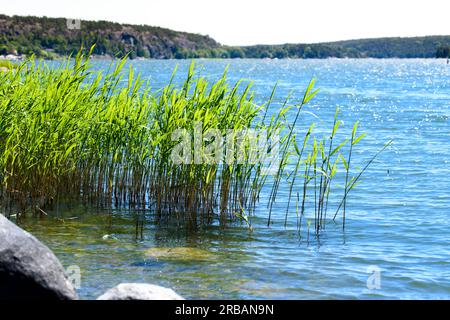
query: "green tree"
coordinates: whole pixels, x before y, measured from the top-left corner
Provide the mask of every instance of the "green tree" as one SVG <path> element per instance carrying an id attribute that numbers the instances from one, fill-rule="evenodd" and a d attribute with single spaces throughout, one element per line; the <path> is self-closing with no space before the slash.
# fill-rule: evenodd
<path id="1" fill-rule="evenodd" d="M 450 46 L 440 46 L 437 50 L 436 54 L 436 58 L 450 58 Z"/>

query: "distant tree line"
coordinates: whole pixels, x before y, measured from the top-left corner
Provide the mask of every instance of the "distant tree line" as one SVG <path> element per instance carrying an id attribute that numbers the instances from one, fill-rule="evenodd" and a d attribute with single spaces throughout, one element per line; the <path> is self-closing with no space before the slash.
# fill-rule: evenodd
<path id="1" fill-rule="evenodd" d="M 95 43 L 94 55 L 121 57 L 126 54 L 131 58 L 181 59 L 190 58 L 279 58 L 328 58 L 332 57 L 343 58 L 418 58 L 449 57 L 450 36 L 437 36 L 406 38 L 386 38 L 354 40 L 312 44 L 297 44 L 238 46 L 225 46 L 206 36 L 149 26 L 122 24 L 104 21 L 81 21 L 80 29 L 72 29 L 68 28 L 66 19 L 59 18 L 11 16 L 0 15 L 0 55 L 14 54 L 32 55 L 48 59 L 77 52 L 82 47 L 89 48 Z"/>
<path id="2" fill-rule="evenodd" d="M 437 49 L 436 56 L 438 58 L 450 58 L 450 46 L 441 46 Z"/>

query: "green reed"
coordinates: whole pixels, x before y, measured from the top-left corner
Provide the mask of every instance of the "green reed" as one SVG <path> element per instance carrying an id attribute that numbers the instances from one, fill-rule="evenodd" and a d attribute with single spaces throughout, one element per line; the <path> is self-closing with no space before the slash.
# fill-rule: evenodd
<path id="1" fill-rule="evenodd" d="M 156 92 L 151 92 L 148 85 L 130 68 L 127 74 L 124 69 L 125 59 L 112 64 L 107 73 L 91 71 L 88 55 L 80 53 L 76 57 L 55 70 L 31 60 L 17 67 L 16 72 L 0 74 L 0 177 L 3 183 L 0 189 L 0 201 L 6 214 L 31 212 L 45 214 L 46 210 L 59 209 L 59 204 L 75 201 L 100 208 L 129 208 L 153 211 L 158 219 L 170 217 L 197 225 L 241 219 L 251 226 L 250 217 L 260 198 L 261 191 L 266 187 L 270 188 L 268 224 L 270 224 L 273 205 L 276 201 L 281 182 L 290 184 L 284 221 L 287 226 L 292 193 L 297 194 L 296 205 L 297 219 L 306 215 L 310 184 L 314 180 L 314 219 L 316 234 L 324 226 L 332 180 L 341 161 L 347 171 L 343 199 L 338 209 L 343 205 L 345 215 L 347 195 L 361 177 L 348 178 L 352 148 L 347 161 L 340 150 L 349 140 L 332 145 L 340 123 L 337 110 L 331 137 L 320 139 L 314 136 L 312 146 L 313 124 L 304 135 L 300 145 L 297 141 L 297 124 L 301 119 L 302 108 L 317 94 L 312 80 L 300 103 L 291 105 L 288 98 L 274 115 L 268 111 L 275 93 L 276 86 L 266 104 L 259 105 L 254 102 L 251 84 L 245 85 L 240 80 L 232 86 L 227 80 L 226 69 L 220 79 L 212 83 L 201 77 L 196 77 L 193 63 L 184 82 L 180 87 L 173 84 L 174 73 L 168 85 Z M 220 141 L 216 138 L 207 141 L 188 138 L 191 161 L 177 164 L 171 155 L 182 137 L 173 138 L 179 130 L 204 133 L 209 129 L 216 129 L 225 136 L 229 129 L 238 132 L 250 128 L 267 134 L 266 139 L 270 140 L 280 133 L 279 146 L 281 158 L 274 176 L 264 171 L 262 162 L 274 163 L 263 149 L 258 162 L 253 161 L 249 146 L 236 150 L 243 160 L 238 163 L 217 163 L 209 160 L 217 154 L 199 151 Z M 352 133 L 351 147 L 363 137 L 355 137 Z M 288 121 L 288 112 L 295 112 L 294 122 Z M 203 157 L 200 162 L 195 159 L 198 153 Z"/>
<path id="2" fill-rule="evenodd" d="M 17 68 L 17 64 L 12 62 L 8 60 L 0 59 L 0 69 L 7 70 L 12 70 Z"/>

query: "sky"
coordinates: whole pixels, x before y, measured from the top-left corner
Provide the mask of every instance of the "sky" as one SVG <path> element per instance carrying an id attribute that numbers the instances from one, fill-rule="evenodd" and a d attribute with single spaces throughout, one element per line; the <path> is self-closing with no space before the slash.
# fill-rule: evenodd
<path id="1" fill-rule="evenodd" d="M 0 6 L 0 13 L 11 15 L 31 15 L 53 17 L 61 17 L 90 20 L 105 20 L 124 23 L 141 24 L 164 27 L 179 31 L 193 32 L 210 36 L 220 43 L 227 45 L 275 44 L 288 43 L 310 43 L 354 39 L 399 36 L 450 35 L 450 0 L 298 0 L 146 0 L 3 0 Z"/>

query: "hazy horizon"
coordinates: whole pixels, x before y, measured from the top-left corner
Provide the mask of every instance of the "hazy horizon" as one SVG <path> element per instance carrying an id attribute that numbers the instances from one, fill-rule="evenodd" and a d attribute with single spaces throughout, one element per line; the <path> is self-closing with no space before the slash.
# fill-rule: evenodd
<path id="1" fill-rule="evenodd" d="M 412 37 L 450 35 L 450 27 L 447 22 L 447 15 L 450 10 L 450 3 L 439 0 L 430 0 L 425 3 L 417 0 L 407 1 L 402 0 L 393 2 L 388 0 L 370 1 L 343 0 L 339 2 L 330 0 L 320 0 L 315 3 L 304 3 L 287 0 L 279 0 L 276 6 L 265 0 L 254 3 L 235 0 L 228 1 L 226 5 L 211 5 L 211 1 L 201 0 L 184 1 L 179 0 L 155 1 L 128 0 L 125 7 L 120 0 L 106 0 L 92 1 L 84 0 L 70 1 L 42 0 L 38 2 L 27 0 L 4 3 L 0 12 L 7 15 L 40 16 L 81 19 L 97 21 L 102 20 L 121 23 L 147 25 L 206 35 L 225 45 L 241 45 L 303 43 L 314 43 L 389 37 Z"/>

